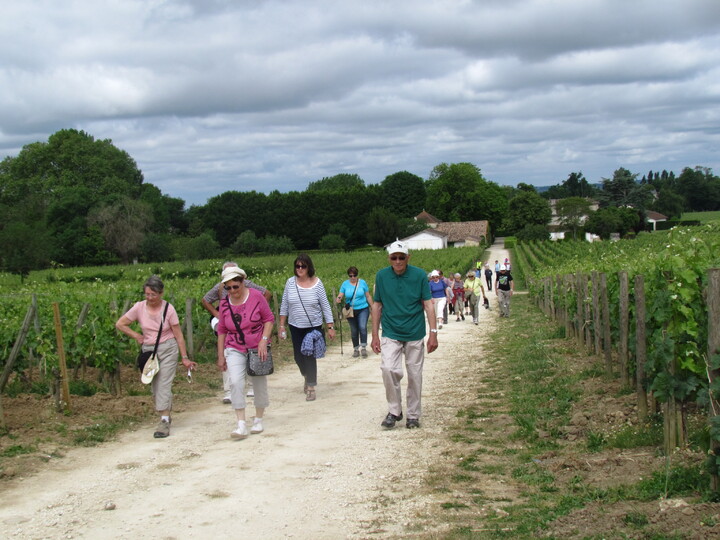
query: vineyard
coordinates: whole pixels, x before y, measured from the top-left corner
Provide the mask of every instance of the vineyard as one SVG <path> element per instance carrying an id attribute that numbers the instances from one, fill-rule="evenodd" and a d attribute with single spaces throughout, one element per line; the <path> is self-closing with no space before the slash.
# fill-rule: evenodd
<path id="1" fill-rule="evenodd" d="M 53 305 L 58 305 L 68 376 L 71 382 L 84 379 L 88 367 L 100 372 L 100 381 L 104 391 L 116 395 L 120 392 L 119 379 L 121 365 L 131 365 L 137 352 L 136 344 L 115 331 L 114 322 L 135 302 L 143 299 L 141 286 L 150 275 L 159 275 L 165 284 L 165 296 L 177 309 L 191 356 L 199 362 L 215 361 L 214 340 L 208 323 L 208 315 L 199 300 L 219 279 L 222 260 L 207 260 L 202 262 L 47 270 L 32 273 L 21 286 L 16 276 L 0 276 L 0 358 L 5 369 L 0 376 L 0 389 L 15 395 L 26 392 L 54 394 L 60 411 L 60 382 L 62 378 Z M 322 279 L 329 297 L 335 297 L 335 291 L 347 277 L 346 270 L 351 265 L 360 268 L 360 275 L 372 289 L 375 273 L 387 263 L 386 252 L 377 250 L 346 253 L 320 253 L 312 255 L 317 275 Z M 265 286 L 273 293 L 272 308 L 277 311 L 286 279 L 291 276 L 294 255 L 243 258 L 239 263 L 255 283 Z M 419 251 L 412 254 L 411 264 L 430 270 L 436 268 L 449 272 L 464 272 L 471 267 L 484 248 L 467 247 Z"/>
<path id="2" fill-rule="evenodd" d="M 704 437 L 710 449 L 708 465 L 713 478 L 713 489 L 717 492 L 720 467 L 720 377 L 720 314 L 718 307 L 720 290 L 720 230 L 716 223 L 701 226 L 640 235 L 635 239 L 610 243 L 548 242 L 522 244 L 516 250 L 516 266 L 521 268 L 531 294 L 540 308 L 565 327 L 566 337 L 576 339 L 578 346 L 605 358 L 605 372 L 608 377 L 618 376 L 625 385 L 636 392 L 638 413 L 641 421 L 649 414 L 662 414 L 664 425 L 664 451 L 668 454 L 688 444 L 687 415 L 708 410 L 710 420 Z"/>

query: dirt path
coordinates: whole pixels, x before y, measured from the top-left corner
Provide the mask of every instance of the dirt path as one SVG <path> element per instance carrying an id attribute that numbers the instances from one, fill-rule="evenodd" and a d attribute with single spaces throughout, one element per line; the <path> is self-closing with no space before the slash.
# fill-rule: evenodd
<path id="1" fill-rule="evenodd" d="M 153 439 L 151 424 L 99 447 L 74 449 L 43 473 L 8 484 L 0 495 L 0 536 L 20 538 L 193 538 L 228 537 L 336 539 L 405 535 L 417 527 L 415 516 L 430 515 L 434 502 L 423 485 L 426 472 L 441 455 L 447 442 L 446 429 L 468 391 L 460 377 L 448 378 L 446 373 L 457 373 L 469 355 L 482 357 L 482 342 L 488 330 L 497 323 L 496 311 L 480 310 L 480 325 L 452 320 L 439 332 L 439 350 L 425 358 L 422 429 L 408 430 L 402 425 L 386 432 L 379 425 L 387 411 L 377 355 L 364 359 L 351 359 L 347 340 L 343 357 L 336 343 L 319 363 L 318 401 L 305 403 L 301 377 L 292 365 L 270 376 L 271 405 L 266 414 L 265 432 L 242 441 L 230 440 L 235 418 L 230 408 L 215 398 L 174 413 L 172 433 L 168 439 Z M 423 521 L 423 529 L 440 531 L 447 525 Z M 507 256 L 504 250 L 493 248 L 489 260 Z"/>

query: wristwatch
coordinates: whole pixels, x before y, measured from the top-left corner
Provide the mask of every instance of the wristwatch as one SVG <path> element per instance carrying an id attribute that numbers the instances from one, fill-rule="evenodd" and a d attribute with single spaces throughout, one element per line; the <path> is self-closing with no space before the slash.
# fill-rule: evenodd
<path id="1" fill-rule="evenodd" d="M 433 333 L 438 333 L 438 330 L 436 329 L 430 329 L 430 332 Z"/>

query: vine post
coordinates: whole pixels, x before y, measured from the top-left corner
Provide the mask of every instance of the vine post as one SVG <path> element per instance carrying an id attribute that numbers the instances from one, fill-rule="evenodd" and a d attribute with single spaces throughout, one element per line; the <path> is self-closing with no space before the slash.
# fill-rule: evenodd
<path id="1" fill-rule="evenodd" d="M 597 271 L 593 271 L 591 275 L 592 283 L 592 291 L 593 295 L 592 299 L 593 309 L 593 326 L 594 348 L 595 355 L 599 356 L 601 352 L 601 335 L 600 331 L 602 318 L 601 315 L 599 297 L 599 274 Z"/>
<path id="2" fill-rule="evenodd" d="M 720 404 L 718 400 L 718 384 L 720 384 L 720 359 L 718 355 L 720 351 L 720 269 L 714 268 L 708 271 L 708 285 L 706 302 L 708 310 L 708 338 L 707 361 L 707 373 L 709 381 L 709 419 L 711 439 L 710 444 L 710 454 L 713 461 L 711 469 L 711 487 L 714 492 L 720 491 L 720 475 L 718 475 L 718 462 L 720 458 Z"/>
<path id="3" fill-rule="evenodd" d="M 585 298 L 584 295 L 584 289 L 582 285 L 582 281 L 583 277 L 582 273 L 578 272 L 575 277 L 576 299 L 576 341 L 579 349 L 582 349 L 584 344 L 583 340 L 584 338 L 584 326 L 583 307 Z"/>
<path id="4" fill-rule="evenodd" d="M 586 349 L 589 354 L 592 350 L 592 335 L 591 330 L 592 326 L 591 313 L 591 305 L 589 300 L 588 291 L 589 282 L 588 280 L 589 276 L 585 274 L 582 281 L 583 285 L 584 313 L 585 343 Z"/>
<path id="5" fill-rule="evenodd" d="M 613 373 L 612 364 L 612 351 L 610 324 L 610 314 L 608 293 L 607 286 L 607 277 L 605 273 L 599 274 L 600 280 L 600 293 L 602 308 L 603 347 L 605 360 L 606 372 L 607 377 L 611 377 Z"/>
<path id="6" fill-rule="evenodd" d="M 648 414 L 647 394 L 645 388 L 645 364 L 647 360 L 646 321 L 645 293 L 644 286 L 644 277 L 641 275 L 636 275 L 634 279 L 636 338 L 636 388 L 638 411 L 638 417 L 641 422 L 645 420 Z"/>
<path id="7" fill-rule="evenodd" d="M 571 339 L 573 336 L 573 325 L 570 310 L 571 301 L 570 300 L 572 296 L 572 275 L 565 275 L 563 279 L 563 288 L 564 308 L 563 312 L 565 324 L 565 335 L 567 339 Z"/>
<path id="8" fill-rule="evenodd" d="M 619 286 L 619 332 L 618 355 L 621 380 L 622 385 L 626 387 L 630 384 L 629 378 L 628 361 L 628 346 L 629 324 L 629 283 L 627 270 L 618 272 Z"/>
<path id="9" fill-rule="evenodd" d="M 194 342 L 194 329 L 192 313 L 194 302 L 194 298 L 186 298 L 185 307 L 185 314 L 186 336 L 187 350 L 192 359 L 195 355 Z"/>
<path id="10" fill-rule="evenodd" d="M 53 302 L 54 325 L 55 327 L 60 373 L 60 389 L 62 396 L 62 403 L 60 404 L 68 413 L 70 410 L 70 400 L 69 385 L 65 354 L 62 330 L 62 326 L 59 306 L 59 302 Z"/>

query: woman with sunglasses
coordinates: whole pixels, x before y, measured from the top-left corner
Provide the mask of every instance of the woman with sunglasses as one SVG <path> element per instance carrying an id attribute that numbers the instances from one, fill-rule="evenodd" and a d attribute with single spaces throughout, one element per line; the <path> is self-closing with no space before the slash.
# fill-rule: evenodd
<path id="1" fill-rule="evenodd" d="M 355 266 L 348 267 L 347 274 L 349 279 L 344 281 L 341 286 L 336 301 L 339 305 L 345 298 L 345 303 L 350 304 L 353 309 L 353 316 L 347 319 L 351 332 L 351 338 L 353 345 L 353 357 L 356 358 L 360 356 L 367 357 L 367 325 L 369 316 L 370 306 L 372 306 L 372 300 L 367 283 L 362 279 L 358 278 L 358 270 Z"/>
<path id="2" fill-rule="evenodd" d="M 310 257 L 305 254 L 299 254 L 294 262 L 294 276 L 289 278 L 286 282 L 282 298 L 279 314 L 280 319 L 279 330 L 281 339 L 285 339 L 287 335 L 285 325 L 288 324 L 292 341 L 295 360 L 304 379 L 304 390 L 306 397 L 306 401 L 314 401 L 316 397 L 317 375 L 317 359 L 315 354 L 309 355 L 303 354 L 301 350 L 303 340 L 305 336 L 314 330 L 318 330 L 324 337 L 323 326 L 325 320 L 328 335 L 331 340 L 335 338 L 334 322 L 332 311 L 323 283 L 315 274 L 315 269 Z"/>
<path id="3" fill-rule="evenodd" d="M 227 370 L 230 381 L 230 394 L 231 402 L 236 414 L 237 426 L 230 436 L 235 439 L 245 439 L 250 433 L 255 434 L 263 432 L 262 420 L 269 401 L 266 376 L 253 376 L 255 416 L 252 427 L 248 430 L 246 423 L 246 414 L 245 387 L 249 349 L 256 349 L 261 360 L 266 360 L 274 322 L 274 316 L 263 294 L 256 290 L 248 288 L 244 283 L 247 276 L 244 270 L 236 266 L 223 269 L 221 282 L 229 295 L 219 303 L 220 318 L 217 327 L 218 338 L 217 349 L 217 365 L 221 371 Z"/>

